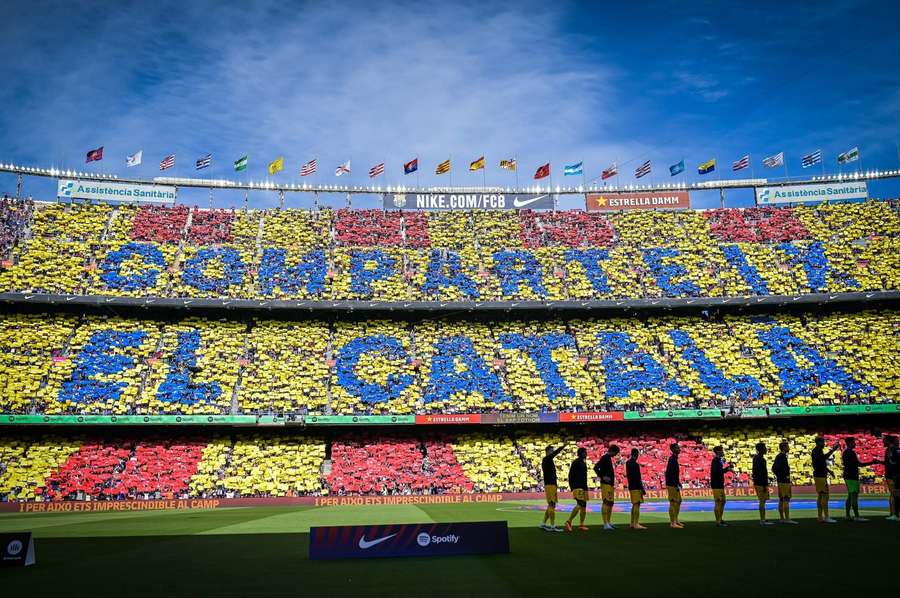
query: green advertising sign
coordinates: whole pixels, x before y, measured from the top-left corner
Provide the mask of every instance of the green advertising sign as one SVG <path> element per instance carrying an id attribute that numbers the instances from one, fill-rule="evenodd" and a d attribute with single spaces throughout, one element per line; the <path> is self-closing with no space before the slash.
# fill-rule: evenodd
<path id="1" fill-rule="evenodd" d="M 21 425 L 30 424 L 53 425 L 257 425 L 257 417 L 250 415 L 233 416 L 229 415 L 27 415 L 5 414 L 0 416 L 0 424 L 10 424 Z"/>
<path id="2" fill-rule="evenodd" d="M 740 417 L 743 418 L 764 418 L 768 417 L 768 410 L 765 408 L 745 408 L 741 410 Z"/>
<path id="3" fill-rule="evenodd" d="M 334 416 L 307 415 L 305 418 L 305 423 L 312 426 L 319 425 L 410 425 L 415 424 L 415 416 L 411 415 L 368 415 Z"/>
<path id="4" fill-rule="evenodd" d="M 665 419 L 718 419 L 722 418 L 722 412 L 717 409 L 683 409 L 679 410 L 659 410 L 648 412 L 636 412 L 628 411 L 624 413 L 624 420 L 648 419 L 652 420 Z"/>

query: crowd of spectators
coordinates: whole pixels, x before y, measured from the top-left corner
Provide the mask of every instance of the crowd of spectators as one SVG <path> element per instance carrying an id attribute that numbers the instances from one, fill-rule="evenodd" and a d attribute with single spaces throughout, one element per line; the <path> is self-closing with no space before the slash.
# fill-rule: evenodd
<path id="1" fill-rule="evenodd" d="M 898 430 L 874 430 L 862 424 L 811 426 L 788 423 L 763 425 L 703 426 L 678 430 L 651 425 L 562 428 L 555 432 L 531 431 L 462 432 L 458 433 L 338 432 L 330 440 L 290 433 L 240 433 L 232 437 L 200 435 L 184 438 L 143 437 L 139 440 L 6 435 L 0 442 L 0 500 L 100 500 L 162 498 L 219 498 L 337 495 L 409 495 L 484 492 L 518 492 L 541 491 L 541 461 L 546 445 L 566 446 L 557 459 L 560 490 L 569 490 L 565 473 L 579 446 L 587 449 L 589 466 L 605 453 L 609 445 L 616 444 L 627 454 L 631 448 L 639 448 L 643 479 L 648 490 L 664 490 L 664 472 L 671 442 L 680 444 L 681 479 L 685 488 L 708 488 L 712 447 L 721 446 L 734 471 L 726 476 L 727 486 L 747 488 L 750 484 L 755 443 L 764 442 L 774 455 L 781 440 L 788 440 L 793 484 L 812 485 L 811 452 L 815 435 L 823 435 L 829 445 L 853 435 L 862 462 L 881 461 L 883 454 L 881 436 Z M 882 482 L 883 464 L 863 466 L 860 481 L 872 483 Z M 625 489 L 624 456 L 615 462 L 618 488 Z M 830 481 L 840 484 L 841 456 L 835 453 L 831 469 L 839 475 Z"/>
<path id="2" fill-rule="evenodd" d="M 6 201 L 0 209 L 0 251 L 7 255 L 0 270 L 0 288 L 11 291 L 197 297 L 405 300 L 536 300 L 775 295 L 900 289 L 900 215 L 890 202 L 690 211 L 644 211 L 617 213 L 557 212 L 410 212 L 371 210 L 204 210 L 182 206 L 117 206 L 81 204 L 28 204 Z"/>

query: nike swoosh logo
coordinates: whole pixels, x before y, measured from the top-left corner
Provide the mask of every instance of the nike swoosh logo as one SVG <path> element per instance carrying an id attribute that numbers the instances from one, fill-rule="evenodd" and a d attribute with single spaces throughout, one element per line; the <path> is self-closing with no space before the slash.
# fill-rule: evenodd
<path id="1" fill-rule="evenodd" d="M 383 542 L 397 535 L 397 532 L 384 537 L 372 540 L 366 540 L 365 535 L 362 536 L 359 541 L 359 548 L 364 550 L 370 548 Z"/>
<path id="2" fill-rule="evenodd" d="M 514 207 L 521 208 L 519 207 L 524 207 L 540 200 L 549 196 L 547 195 L 542 195 L 524 201 L 520 201 L 517 197 L 514 201 Z"/>

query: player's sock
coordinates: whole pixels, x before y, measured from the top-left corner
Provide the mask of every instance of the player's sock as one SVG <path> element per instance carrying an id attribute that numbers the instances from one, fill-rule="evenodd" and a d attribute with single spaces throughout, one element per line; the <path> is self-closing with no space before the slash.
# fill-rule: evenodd
<path id="1" fill-rule="evenodd" d="M 858 494 L 853 492 L 851 503 L 851 507 L 854 513 L 855 518 L 860 519 L 859 511 Z"/>

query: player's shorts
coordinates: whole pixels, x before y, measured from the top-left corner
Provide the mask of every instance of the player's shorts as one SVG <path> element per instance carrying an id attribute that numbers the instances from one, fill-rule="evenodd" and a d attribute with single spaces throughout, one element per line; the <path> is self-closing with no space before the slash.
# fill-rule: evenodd
<path id="1" fill-rule="evenodd" d="M 768 500 L 770 496 L 770 491 L 768 486 L 763 486 L 755 485 L 754 488 L 756 495 L 759 500 Z"/>
<path id="2" fill-rule="evenodd" d="M 549 484 L 545 486 L 545 494 L 547 503 L 554 505 L 558 502 L 558 494 L 557 485 Z"/>
<path id="3" fill-rule="evenodd" d="M 860 484 L 859 480 L 845 480 L 846 487 L 848 493 L 860 493 Z"/>
<path id="4" fill-rule="evenodd" d="M 612 485 L 608 484 L 601 484 L 601 499 L 605 502 L 614 502 L 614 489 Z"/>
<path id="5" fill-rule="evenodd" d="M 667 486 L 668 501 L 678 503 L 682 502 L 681 490 L 679 488 L 671 486 Z"/>
<path id="6" fill-rule="evenodd" d="M 792 498 L 792 484 L 788 483 L 778 483 L 778 495 L 779 499 L 784 500 L 788 500 Z"/>
<path id="7" fill-rule="evenodd" d="M 718 503 L 722 503 L 726 502 L 726 497 L 724 489 L 712 489 L 712 493 L 714 502 Z"/>
<path id="8" fill-rule="evenodd" d="M 581 506 L 585 505 L 589 498 L 589 492 L 585 489 L 572 489 L 573 497 L 576 501 Z"/>
<path id="9" fill-rule="evenodd" d="M 632 490 L 629 492 L 630 496 L 631 504 L 636 505 L 641 504 L 643 501 L 644 492 L 641 490 Z"/>
<path id="10" fill-rule="evenodd" d="M 814 478 L 816 492 L 820 494 L 829 494 L 829 488 L 827 482 L 827 478 L 818 477 Z"/>

